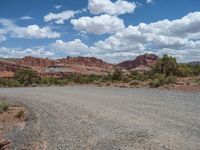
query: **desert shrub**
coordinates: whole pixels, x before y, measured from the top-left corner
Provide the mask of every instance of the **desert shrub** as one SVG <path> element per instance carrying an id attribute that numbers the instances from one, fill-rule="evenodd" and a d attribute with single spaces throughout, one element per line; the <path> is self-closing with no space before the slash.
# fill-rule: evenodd
<path id="1" fill-rule="evenodd" d="M 12 79 L 0 78 L 0 87 L 19 87 L 20 85 L 20 84 L 16 79 Z"/>
<path id="2" fill-rule="evenodd" d="M 112 82 L 112 75 L 110 74 L 106 75 L 105 75 L 101 77 L 99 81 L 103 83 L 110 82 Z"/>
<path id="3" fill-rule="evenodd" d="M 84 83 L 84 75 L 83 75 L 76 73 L 77 74 L 73 74 L 65 78 L 66 79 L 71 83 L 81 84 Z"/>
<path id="4" fill-rule="evenodd" d="M 200 78 L 196 79 L 195 78 L 193 82 L 199 84 L 200 86 Z"/>
<path id="5" fill-rule="evenodd" d="M 112 81 L 121 81 L 123 78 L 123 74 L 122 70 L 117 68 L 118 69 L 115 69 L 112 75 Z"/>
<path id="6" fill-rule="evenodd" d="M 165 76 L 172 76 L 177 74 L 177 71 L 178 65 L 175 58 L 172 57 L 167 55 L 166 53 L 163 57 L 164 58 L 159 59 L 156 64 L 152 67 L 153 74 L 163 74 Z"/>
<path id="7" fill-rule="evenodd" d="M 130 82 L 130 85 L 139 85 L 141 83 L 138 81 L 134 80 Z"/>
<path id="8" fill-rule="evenodd" d="M 59 79 L 55 77 L 42 77 L 41 80 L 41 84 L 48 85 L 54 85 L 59 84 Z"/>
<path id="9" fill-rule="evenodd" d="M 64 84 L 71 83 L 81 84 L 85 84 L 96 83 L 94 82 L 98 81 L 103 77 L 99 75 L 90 74 L 92 75 L 73 74 L 70 75 L 70 76 L 60 79 L 59 78 L 59 82 L 63 82 L 62 83 L 64 82 Z"/>
<path id="10" fill-rule="evenodd" d="M 131 79 L 128 74 L 123 74 L 122 77 L 121 81 L 125 83 L 131 82 L 130 81 Z"/>
<path id="11" fill-rule="evenodd" d="M 177 76 L 185 77 L 193 75 L 193 71 L 191 67 L 185 64 L 179 64 L 177 70 Z"/>
<path id="12" fill-rule="evenodd" d="M 92 74 L 90 75 L 82 75 L 81 77 L 81 81 L 80 79 L 81 83 L 85 83 L 88 84 L 93 83 L 99 80 L 100 80 L 101 76 L 96 75 Z"/>
<path id="13" fill-rule="evenodd" d="M 154 79 L 149 83 L 150 87 L 155 88 L 160 87 L 162 85 L 159 79 Z"/>
<path id="14" fill-rule="evenodd" d="M 150 87 L 154 87 L 154 88 L 167 84 L 172 84 L 176 82 L 176 77 L 174 76 L 165 76 L 161 74 L 157 74 L 159 75 L 156 75 L 154 79 L 149 83 Z"/>
<path id="15" fill-rule="evenodd" d="M 6 81 L 6 86 L 11 87 L 19 87 L 20 85 L 20 84 L 17 80 L 13 79 L 9 79 L 7 80 Z"/>
<path id="16" fill-rule="evenodd" d="M 57 79 L 59 80 L 55 83 L 61 85 L 65 85 L 69 84 L 69 81 L 66 79 Z"/>
<path id="17" fill-rule="evenodd" d="M 198 65 L 191 66 L 193 65 L 189 65 L 193 73 L 193 75 L 200 75 L 200 65 L 196 64 Z"/>
<path id="18" fill-rule="evenodd" d="M 149 72 L 143 72 L 133 71 L 132 73 L 131 71 L 131 76 L 132 80 L 136 80 L 143 81 L 148 80 L 150 77 Z"/>
<path id="19" fill-rule="evenodd" d="M 23 69 L 25 70 L 21 70 L 17 71 L 14 78 L 22 85 L 26 86 L 34 84 L 40 84 L 41 82 L 41 78 L 38 74 L 37 72 L 27 69 Z"/>
<path id="20" fill-rule="evenodd" d="M 8 109 L 9 108 L 9 104 L 4 100 L 6 99 L 0 99 L 0 113 L 2 113 Z"/>
<path id="21" fill-rule="evenodd" d="M 5 86 L 6 82 L 7 81 L 3 78 L 0 78 L 0 85 L 1 87 Z"/>
<path id="22" fill-rule="evenodd" d="M 22 118 L 25 114 L 24 110 L 20 110 L 20 112 L 19 110 L 15 117 L 20 118 Z"/>

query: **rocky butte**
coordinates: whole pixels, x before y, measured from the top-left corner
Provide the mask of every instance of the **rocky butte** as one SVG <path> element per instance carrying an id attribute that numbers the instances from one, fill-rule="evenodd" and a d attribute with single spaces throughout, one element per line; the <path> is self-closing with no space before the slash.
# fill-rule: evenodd
<path id="1" fill-rule="evenodd" d="M 68 74 L 69 73 L 79 73 L 88 75 L 90 74 L 103 75 L 107 74 L 114 69 L 114 65 L 104 62 L 103 60 L 92 57 L 70 57 L 54 60 L 46 58 L 37 58 L 29 56 L 28 56 L 21 59 L 16 59 L 18 60 L 12 59 L 0 59 L 0 69 L 1 75 L 0 77 L 12 77 L 16 71 L 21 69 L 28 68 L 33 70 L 36 71 L 42 75 L 47 76 L 63 76 Z M 7 76 L 8 72 L 11 75 Z"/>
<path id="2" fill-rule="evenodd" d="M 100 59 L 98 59 L 94 57 L 69 57 L 55 60 L 46 58 L 37 58 L 29 56 L 19 59 L 0 59 L 0 77 L 13 77 L 14 73 L 18 70 L 28 68 L 33 70 L 36 71 L 43 76 L 55 76 L 60 77 L 65 76 L 72 73 L 78 73 L 86 75 L 94 74 L 99 75 L 105 75 L 111 72 L 116 68 L 114 67 L 119 67 L 128 70 L 149 70 L 151 65 L 152 65 L 158 60 L 158 56 L 157 56 L 153 54 L 147 54 L 136 57 L 136 59 L 123 62 L 116 65 L 110 64 Z"/>
<path id="3" fill-rule="evenodd" d="M 124 61 L 124 62 L 117 64 L 117 66 L 127 70 L 148 70 L 151 68 L 149 67 L 156 63 L 159 58 L 157 55 L 153 54 L 143 54 L 145 55 L 141 55 L 137 57 L 133 60 Z"/>

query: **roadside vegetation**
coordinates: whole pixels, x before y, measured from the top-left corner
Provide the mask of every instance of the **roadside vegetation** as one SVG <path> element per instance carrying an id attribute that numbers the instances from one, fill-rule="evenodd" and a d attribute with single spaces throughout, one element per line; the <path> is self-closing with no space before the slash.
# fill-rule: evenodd
<path id="1" fill-rule="evenodd" d="M 153 65 L 150 71 L 142 71 L 144 72 L 137 71 L 133 71 L 130 73 L 123 73 L 123 71 L 119 69 L 117 69 L 111 74 L 103 77 L 101 81 L 104 82 L 108 82 L 117 83 L 115 82 L 128 83 L 132 86 L 137 86 L 141 83 L 147 83 L 150 87 L 155 88 L 165 85 L 170 84 L 175 84 L 178 80 L 178 78 L 193 77 L 195 77 L 200 76 L 200 65 L 191 66 L 191 65 L 177 63 L 176 59 L 173 57 L 164 54 L 163 58 L 160 58 L 155 65 Z M 200 83 L 199 78 L 193 80 L 194 83 Z"/>
<path id="2" fill-rule="evenodd" d="M 17 125 L 22 122 L 27 121 L 27 117 L 26 108 L 22 106 L 14 104 L 15 103 L 10 103 L 9 104 L 8 99 L 4 98 L 0 98 L 0 121 L 1 125 L 0 132 L 0 150 L 5 150 L 10 149 L 10 147 L 11 141 L 4 139 L 5 136 L 6 138 L 6 134 Z"/>
<path id="3" fill-rule="evenodd" d="M 9 106 L 9 105 L 6 101 L 5 99 L 0 99 L 0 114 L 8 110 Z"/>
<path id="4" fill-rule="evenodd" d="M 21 109 L 21 110 L 18 111 L 15 117 L 20 118 L 24 117 L 25 113 L 25 111 Z"/>
<path id="5" fill-rule="evenodd" d="M 72 84 L 103 84 L 107 85 L 121 83 L 127 83 L 131 86 L 137 86 L 141 84 L 141 83 L 145 83 L 151 87 L 156 88 L 168 84 L 173 84 L 177 82 L 177 78 L 182 78 L 189 77 L 200 76 L 200 65 L 195 65 L 181 64 L 177 63 L 175 58 L 164 54 L 163 58 L 160 58 L 157 63 L 153 65 L 150 71 L 136 71 L 124 72 L 121 68 L 116 68 L 113 72 L 109 74 L 104 76 L 96 75 L 89 75 L 73 74 L 66 77 L 61 78 L 53 77 L 42 77 L 36 72 L 28 69 L 19 71 L 15 74 L 14 78 L 0 78 L 0 87 L 6 87 L 35 86 L 39 86 L 43 85 L 47 86 L 54 85 L 60 85 L 60 86 Z M 199 77 L 192 82 L 200 84 Z"/>

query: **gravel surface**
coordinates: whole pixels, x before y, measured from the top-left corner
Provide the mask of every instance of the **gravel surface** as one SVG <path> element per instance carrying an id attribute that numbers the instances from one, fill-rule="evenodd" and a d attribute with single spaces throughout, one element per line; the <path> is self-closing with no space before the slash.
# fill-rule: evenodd
<path id="1" fill-rule="evenodd" d="M 89 86 L 90 87 L 49 87 L 27 88 L 7 88 L 0 89 L 0 97 L 7 97 L 12 101 L 20 102 L 26 106 L 30 112 L 26 126 L 13 129 L 7 136 L 13 141 L 12 144 L 13 149 L 20 150 L 27 147 L 30 149 L 30 145 L 34 145 L 34 148 L 52 150 L 63 149 L 76 150 L 80 149 L 87 150 L 110 150 L 114 149 L 119 150 L 169 150 L 200 150 L 200 93 L 179 92 L 171 91 L 163 91 L 152 89 L 134 89 L 112 88 L 101 88 Z"/>

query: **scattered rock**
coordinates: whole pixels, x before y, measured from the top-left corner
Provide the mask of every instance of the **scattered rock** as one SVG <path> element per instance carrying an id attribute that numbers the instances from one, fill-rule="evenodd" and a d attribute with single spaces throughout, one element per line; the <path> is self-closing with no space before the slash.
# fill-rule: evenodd
<path id="1" fill-rule="evenodd" d="M 0 150 L 4 150 L 8 149 L 11 142 L 12 141 L 6 140 L 1 140 L 0 143 Z"/>

